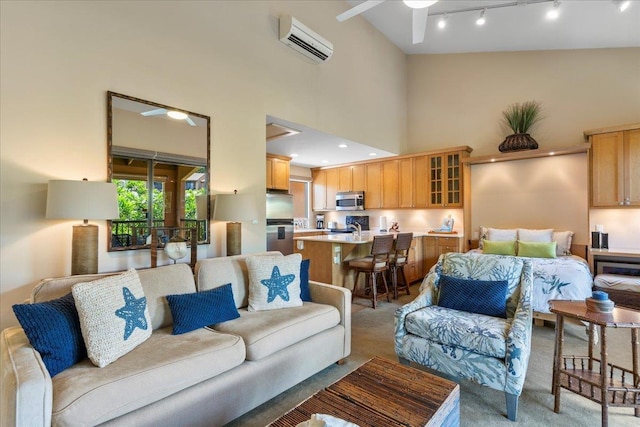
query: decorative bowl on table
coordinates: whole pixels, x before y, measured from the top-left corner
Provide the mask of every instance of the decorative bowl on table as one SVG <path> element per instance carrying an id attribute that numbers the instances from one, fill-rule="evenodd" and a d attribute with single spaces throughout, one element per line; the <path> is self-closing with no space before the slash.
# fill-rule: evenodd
<path id="1" fill-rule="evenodd" d="M 604 292 L 600 291 L 594 291 L 591 297 L 585 300 L 588 311 L 606 313 L 611 313 L 615 306 L 614 302 L 608 298 L 608 294 Z"/>

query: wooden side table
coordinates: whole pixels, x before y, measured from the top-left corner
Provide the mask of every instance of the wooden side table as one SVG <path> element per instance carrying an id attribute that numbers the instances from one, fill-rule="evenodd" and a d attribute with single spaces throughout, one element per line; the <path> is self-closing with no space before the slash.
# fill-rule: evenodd
<path id="1" fill-rule="evenodd" d="M 564 388 L 600 404 L 602 408 L 602 427 L 608 426 L 608 407 L 633 407 L 635 417 L 640 417 L 640 382 L 638 352 L 638 331 L 640 327 L 640 311 L 615 307 L 612 313 L 603 313 L 588 311 L 584 301 L 551 300 L 550 311 L 556 314 L 556 329 L 552 391 L 555 396 L 554 412 L 559 413 L 560 407 L 560 389 Z M 632 371 L 607 362 L 607 347 L 606 332 L 609 327 L 620 328 L 629 328 L 631 333 Z M 564 330 L 564 318 L 571 318 L 589 323 L 588 356 L 563 356 Z M 595 326 L 600 326 L 600 360 L 594 356 L 594 346 Z"/>

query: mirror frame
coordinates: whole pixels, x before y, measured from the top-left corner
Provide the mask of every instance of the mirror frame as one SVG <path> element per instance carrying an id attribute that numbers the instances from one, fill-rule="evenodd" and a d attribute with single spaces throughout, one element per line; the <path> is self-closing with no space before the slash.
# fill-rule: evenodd
<path id="1" fill-rule="evenodd" d="M 148 105 L 157 108 L 178 111 L 206 120 L 207 126 L 206 137 L 207 165 L 205 177 L 207 188 L 207 240 L 198 242 L 199 245 L 210 244 L 211 240 L 210 232 L 211 220 L 210 179 L 211 155 L 211 130 L 210 128 L 211 120 L 210 116 L 205 115 L 155 102 L 145 100 L 111 91 L 107 91 L 107 182 L 112 182 L 113 178 L 113 155 L 112 151 L 113 143 L 113 98 L 116 97 Z M 107 220 L 107 248 L 108 252 L 114 252 L 130 250 L 149 249 L 151 245 L 134 245 L 123 247 L 113 247 L 111 243 L 112 225 L 112 220 Z"/>

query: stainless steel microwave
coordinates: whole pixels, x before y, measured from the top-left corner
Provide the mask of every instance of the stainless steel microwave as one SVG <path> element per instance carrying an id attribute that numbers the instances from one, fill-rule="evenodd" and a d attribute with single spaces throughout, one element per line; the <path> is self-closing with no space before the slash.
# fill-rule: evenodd
<path id="1" fill-rule="evenodd" d="M 364 210 L 364 191 L 352 191 L 348 192 L 338 192 L 336 195 L 336 210 L 341 211 L 351 211 Z"/>

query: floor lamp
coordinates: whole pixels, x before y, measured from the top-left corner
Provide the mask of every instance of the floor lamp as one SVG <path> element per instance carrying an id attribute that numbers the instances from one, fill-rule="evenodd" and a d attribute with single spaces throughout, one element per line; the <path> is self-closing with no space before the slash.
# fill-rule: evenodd
<path id="1" fill-rule="evenodd" d="M 245 194 L 237 194 L 237 190 L 234 190 L 234 194 L 219 194 L 215 196 L 213 220 L 227 221 L 226 228 L 227 256 L 237 255 L 241 254 L 241 221 L 254 219 L 257 215 L 255 200 L 251 195 Z"/>
<path id="2" fill-rule="evenodd" d="M 72 258 L 71 275 L 98 273 L 98 226 L 88 223 L 89 219 L 94 220 L 117 219 L 119 215 L 116 186 L 114 183 L 98 182 L 90 182 L 86 179 L 81 181 L 53 180 L 49 181 L 47 198 L 46 219 L 83 219 L 84 223 L 73 226 L 72 249 Z"/>

